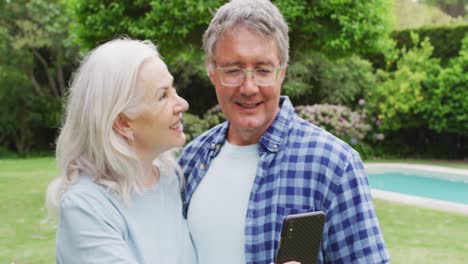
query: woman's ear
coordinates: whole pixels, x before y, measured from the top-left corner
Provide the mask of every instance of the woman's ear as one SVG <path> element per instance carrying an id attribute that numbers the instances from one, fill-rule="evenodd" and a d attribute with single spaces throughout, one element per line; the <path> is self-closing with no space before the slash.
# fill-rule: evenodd
<path id="1" fill-rule="evenodd" d="M 131 127 L 129 118 L 124 115 L 125 114 L 120 113 L 114 122 L 112 127 L 116 132 L 125 138 L 130 141 L 133 141 L 133 132 Z"/>

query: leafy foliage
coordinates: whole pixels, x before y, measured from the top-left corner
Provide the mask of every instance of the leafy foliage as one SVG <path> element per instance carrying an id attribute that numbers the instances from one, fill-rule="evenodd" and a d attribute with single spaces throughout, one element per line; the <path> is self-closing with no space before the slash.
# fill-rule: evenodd
<path id="1" fill-rule="evenodd" d="M 359 0 L 355 1 L 341 0 L 321 0 L 313 1 L 280 0 L 274 1 L 282 11 L 290 26 L 291 45 L 295 51 L 312 49 L 333 57 L 339 57 L 354 53 L 359 54 L 371 51 L 384 50 L 387 46 L 387 38 L 388 34 L 391 30 L 392 24 L 391 15 L 392 1 L 382 0 Z"/>
<path id="2" fill-rule="evenodd" d="M 203 119 L 197 116 L 189 113 L 185 113 L 183 119 L 184 117 L 184 131 L 187 137 L 187 142 L 189 142 L 209 129 L 225 121 L 226 120 L 222 111 L 219 105 L 216 105 L 210 109 L 203 115 Z"/>
<path id="3" fill-rule="evenodd" d="M 283 92 L 291 97 L 295 104 L 300 104 L 304 105 L 322 103 L 344 105 L 353 108 L 357 105 L 359 99 L 376 86 L 376 80 L 370 63 L 356 56 L 352 56 L 333 61 L 329 59 L 321 53 L 313 52 L 306 52 L 300 54 L 295 62 L 288 68 L 287 79 L 283 86 Z"/>
<path id="4" fill-rule="evenodd" d="M 409 49 L 415 45 L 410 34 L 416 34 L 420 36 L 420 39 L 428 38 L 430 43 L 434 47 L 433 56 L 441 59 L 443 63 L 447 62 L 450 59 L 455 57 L 459 54 L 465 34 L 468 32 L 468 24 L 459 24 L 461 25 L 441 26 L 437 26 L 425 27 L 417 29 L 411 29 L 392 32 L 392 38 L 395 39 L 398 48 L 402 48 L 405 47 Z M 448 40 L 450 40 L 450 45 L 446 45 Z"/>
<path id="5" fill-rule="evenodd" d="M 420 47 L 415 47 L 408 50 L 402 48 L 400 57 L 396 63 L 396 70 L 392 72 L 387 72 L 380 70 L 377 72 L 379 84 L 374 91 L 369 92 L 368 96 L 371 113 L 377 118 L 383 122 L 382 127 L 385 130 L 397 130 L 406 127 L 413 127 L 420 126 L 423 122 L 421 118 L 423 113 L 422 104 L 426 101 L 425 92 L 427 85 L 427 81 L 438 74 L 440 70 L 439 60 L 431 57 L 433 49 L 427 38 L 420 43 Z M 419 44 L 419 39 L 417 35 L 413 35 L 413 41 Z"/>
<path id="6" fill-rule="evenodd" d="M 66 83 L 71 71 L 73 58 L 75 58 L 78 51 L 77 47 L 73 45 L 69 36 L 68 27 L 70 19 L 66 14 L 66 5 L 60 0 L 49 1 L 41 0 L 19 0 L 15 1 L 0 1 L 0 104 L 2 108 L 0 115 L 0 142 L 20 152 L 24 152 L 39 145 L 48 148 L 54 134 L 49 131 L 58 126 L 61 107 L 60 101 L 66 90 Z"/>
<path id="7" fill-rule="evenodd" d="M 213 127 L 225 121 L 226 119 L 219 105 L 215 105 L 215 106 L 209 109 L 205 114 L 203 118 L 207 123 L 209 128 Z"/>
<path id="8" fill-rule="evenodd" d="M 206 121 L 205 121 L 197 116 L 189 113 L 185 113 L 183 116 L 184 132 L 186 136 L 187 140 L 187 142 L 189 142 L 201 134 L 208 129 L 208 125 L 207 125 Z"/>
<path id="9" fill-rule="evenodd" d="M 448 66 L 441 71 L 439 75 L 435 78 L 434 87 L 428 91 L 428 102 L 422 106 L 426 111 L 426 116 L 430 128 L 440 132 L 445 131 L 462 135 L 468 136 L 468 34 L 466 34 L 459 56 L 451 60 Z"/>
<path id="10" fill-rule="evenodd" d="M 126 1 L 72 0 L 71 5 L 76 23 L 75 30 L 80 39 L 83 46 L 90 48 L 117 35 L 124 34 L 136 38 L 153 40 L 159 43 L 160 49 L 171 65 L 181 52 L 197 50 L 201 45 L 201 37 L 216 9 L 225 2 L 220 0 L 208 1 L 183 0 L 161 1 L 152 0 Z M 392 1 L 386 0 L 360 0 L 356 1 L 340 0 L 330 1 L 326 0 L 310 1 L 275 0 L 274 2 L 282 11 L 291 28 L 292 45 L 295 49 L 316 49 L 331 55 L 344 55 L 350 53 L 357 53 L 382 50 L 386 43 L 387 36 L 391 29 L 390 10 Z"/>
<path id="11" fill-rule="evenodd" d="M 134 38 L 151 40 L 158 44 L 158 48 L 173 75 L 180 94 L 191 103 L 191 112 L 201 115 L 210 107 L 216 104 L 216 99 L 211 85 L 206 75 L 205 65 L 201 48 L 202 36 L 216 9 L 226 2 L 221 0 L 206 1 L 186 0 L 160 1 L 156 0 L 119 1 L 85 0 L 70 0 L 69 4 L 74 21 L 72 28 L 79 44 L 84 50 L 90 49 L 103 42 L 120 35 L 126 35 Z M 383 50 L 387 45 L 388 35 L 391 29 L 391 0 L 360 0 L 356 1 L 342 0 L 329 1 L 325 0 L 312 1 L 306 0 L 275 0 L 274 2 L 281 10 L 290 27 L 291 56 L 294 60 L 296 52 L 314 49 L 335 57 L 344 57 L 351 53 L 360 53 Z"/>

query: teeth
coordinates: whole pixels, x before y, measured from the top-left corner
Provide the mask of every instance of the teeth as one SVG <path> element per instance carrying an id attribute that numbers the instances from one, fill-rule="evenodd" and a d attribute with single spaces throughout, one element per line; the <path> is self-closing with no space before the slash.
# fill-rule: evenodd
<path id="1" fill-rule="evenodd" d="M 171 126 L 170 129 L 177 129 L 182 126 L 181 125 L 180 123 L 179 123 L 176 124 Z"/>
<path id="2" fill-rule="evenodd" d="M 241 104 L 243 107 L 248 108 L 253 108 L 257 105 L 255 104 Z"/>

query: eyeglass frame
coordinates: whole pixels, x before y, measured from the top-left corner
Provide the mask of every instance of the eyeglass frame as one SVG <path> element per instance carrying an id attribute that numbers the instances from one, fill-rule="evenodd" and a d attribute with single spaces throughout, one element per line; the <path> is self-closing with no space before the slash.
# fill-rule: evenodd
<path id="1" fill-rule="evenodd" d="M 252 72 L 252 77 L 255 84 L 259 86 L 269 86 L 275 83 L 278 79 L 279 73 L 283 68 L 284 67 L 267 67 L 269 68 L 267 69 L 271 69 L 275 71 L 275 75 L 274 79 L 272 83 L 266 84 L 259 84 L 255 78 L 255 73 L 257 69 L 263 69 L 261 68 L 263 67 L 254 68 L 242 68 L 235 66 L 221 67 L 220 66 L 216 67 L 216 69 L 219 74 L 222 70 L 231 69 L 242 70 L 243 74 L 242 76 L 243 76 L 239 84 L 234 84 L 236 85 L 230 84 L 224 84 L 223 79 L 220 74 L 220 80 L 221 82 L 224 86 L 233 87 L 237 86 L 242 85 L 246 78 L 248 72 Z M 262 68 L 267 68 L 266 66 Z"/>

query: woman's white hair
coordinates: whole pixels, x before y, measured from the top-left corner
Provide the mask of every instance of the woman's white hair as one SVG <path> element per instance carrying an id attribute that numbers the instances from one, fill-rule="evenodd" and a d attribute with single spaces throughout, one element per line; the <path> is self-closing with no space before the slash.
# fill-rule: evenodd
<path id="1" fill-rule="evenodd" d="M 139 68 L 145 62 L 150 59 L 159 57 L 156 47 L 149 41 L 141 41 L 124 38 L 110 41 L 92 50 L 84 59 L 79 68 L 74 74 L 68 96 L 64 123 L 57 141 L 56 150 L 56 155 L 59 177 L 49 184 L 46 196 L 46 204 L 50 216 L 56 216 L 62 194 L 82 175 L 88 175 L 95 182 L 106 187 L 117 194 L 124 202 L 128 201 L 132 193 L 139 193 L 142 189 L 141 176 L 143 172 L 136 153 L 122 136 L 113 129 L 113 125 L 119 114 L 123 114 L 130 119 L 135 119 L 141 111 L 139 107 L 143 98 L 136 88 L 136 81 Z M 182 179 L 173 150 L 162 154 L 154 161 L 159 167 L 179 176 L 181 183 Z"/>

